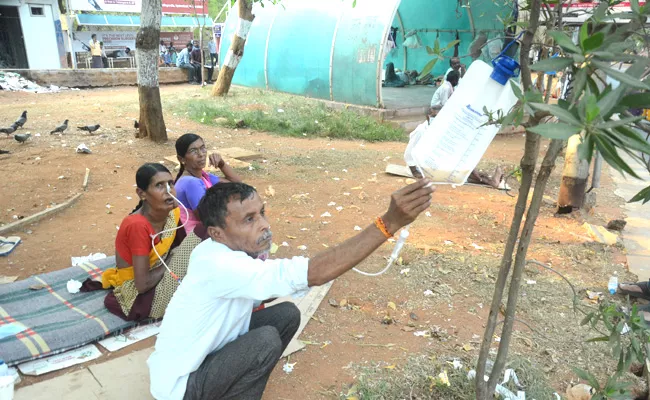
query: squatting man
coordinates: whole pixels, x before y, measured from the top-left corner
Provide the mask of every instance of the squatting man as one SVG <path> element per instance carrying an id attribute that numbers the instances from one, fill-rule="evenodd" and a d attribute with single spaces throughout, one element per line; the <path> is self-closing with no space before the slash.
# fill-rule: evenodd
<path id="1" fill-rule="evenodd" d="M 304 291 L 313 286 L 322 285 L 340 276 L 361 262 L 401 228 L 413 222 L 419 214 L 429 207 L 434 189 L 428 179 L 422 179 L 393 193 L 387 211 L 357 235 L 308 259 L 304 257 L 263 260 L 256 258 L 270 249 L 272 236 L 262 200 L 254 188 L 242 183 L 223 183 L 209 188 L 196 209 L 209 237 L 196 247 L 191 255 L 187 274 L 171 300 L 162 323 L 155 350 L 148 360 L 151 393 L 157 400 L 260 399 L 272 371 L 300 324 L 300 311 L 292 302 L 285 302 L 253 312 L 264 301 Z"/>

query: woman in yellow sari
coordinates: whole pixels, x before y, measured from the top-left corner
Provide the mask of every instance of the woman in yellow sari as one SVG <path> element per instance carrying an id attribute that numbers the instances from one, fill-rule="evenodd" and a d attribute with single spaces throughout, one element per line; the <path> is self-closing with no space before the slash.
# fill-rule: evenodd
<path id="1" fill-rule="evenodd" d="M 115 241 L 116 253 L 116 267 L 105 271 L 102 277 L 102 288 L 114 290 L 105 297 L 105 306 L 113 313 L 126 320 L 136 321 L 148 318 L 162 318 L 169 302 L 179 283 L 175 276 L 181 279 L 185 276 L 191 251 L 201 242 L 200 231 L 186 237 L 184 229 L 176 229 L 179 225 L 181 211 L 173 198 L 167 191 L 167 185 L 173 190 L 174 179 L 167 168 L 158 163 L 148 163 L 140 167 L 136 174 L 137 194 L 141 200 L 135 210 L 122 221 Z M 165 269 L 158 255 L 167 262 L 175 277 Z M 154 236 L 155 249 L 151 244 Z"/>

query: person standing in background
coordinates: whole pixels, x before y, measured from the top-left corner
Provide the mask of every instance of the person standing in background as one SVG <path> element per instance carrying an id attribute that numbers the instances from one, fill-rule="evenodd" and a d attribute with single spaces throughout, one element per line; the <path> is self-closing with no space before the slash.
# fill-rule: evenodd
<path id="1" fill-rule="evenodd" d="M 97 35 L 92 33 L 91 38 L 89 45 L 92 58 L 92 64 L 91 68 L 103 68 L 102 53 L 100 42 L 97 41 Z"/>
<path id="2" fill-rule="evenodd" d="M 216 43 L 213 36 L 208 43 L 208 47 L 210 55 L 210 60 L 213 67 L 217 64 L 218 60 L 218 57 Z"/>
<path id="3" fill-rule="evenodd" d="M 108 63 L 108 59 L 105 51 L 103 42 L 100 42 L 101 54 L 102 61 L 103 65 L 103 68 L 107 68 L 109 67 Z"/>

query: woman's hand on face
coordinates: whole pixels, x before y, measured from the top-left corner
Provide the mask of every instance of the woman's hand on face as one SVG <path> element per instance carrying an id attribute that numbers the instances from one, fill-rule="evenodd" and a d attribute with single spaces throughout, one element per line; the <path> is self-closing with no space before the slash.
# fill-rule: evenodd
<path id="1" fill-rule="evenodd" d="M 215 167 L 220 169 L 223 165 L 225 162 L 220 155 L 221 154 L 216 153 L 212 153 L 209 157 L 209 164 Z"/>

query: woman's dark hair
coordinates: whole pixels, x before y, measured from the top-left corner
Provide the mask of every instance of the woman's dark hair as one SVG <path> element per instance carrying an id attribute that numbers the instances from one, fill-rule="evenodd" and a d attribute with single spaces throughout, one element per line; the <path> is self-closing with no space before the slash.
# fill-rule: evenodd
<path id="1" fill-rule="evenodd" d="M 178 157 L 185 157 L 188 151 L 190 145 L 197 140 L 202 139 L 200 136 L 192 133 L 186 133 L 178 138 L 175 144 L 176 153 Z M 184 171 L 184 165 L 181 163 L 179 171 L 176 178 L 175 183 L 181 177 Z"/>
<path id="2" fill-rule="evenodd" d="M 163 172 L 170 173 L 170 172 L 164 165 L 157 163 L 146 163 L 139 168 L 136 173 L 136 184 L 139 189 L 146 191 L 151 183 L 151 179 L 159 172 Z M 142 207 L 143 203 L 143 200 L 140 200 L 138 204 L 132 212 L 133 213 Z"/>
<path id="3" fill-rule="evenodd" d="M 225 220 L 228 212 L 227 207 L 230 201 L 238 201 L 242 202 L 247 199 L 251 198 L 256 191 L 252 186 L 242 183 L 227 182 L 212 186 L 206 193 L 200 201 L 197 207 L 198 217 L 205 228 L 212 226 L 224 228 L 226 225 Z"/>

